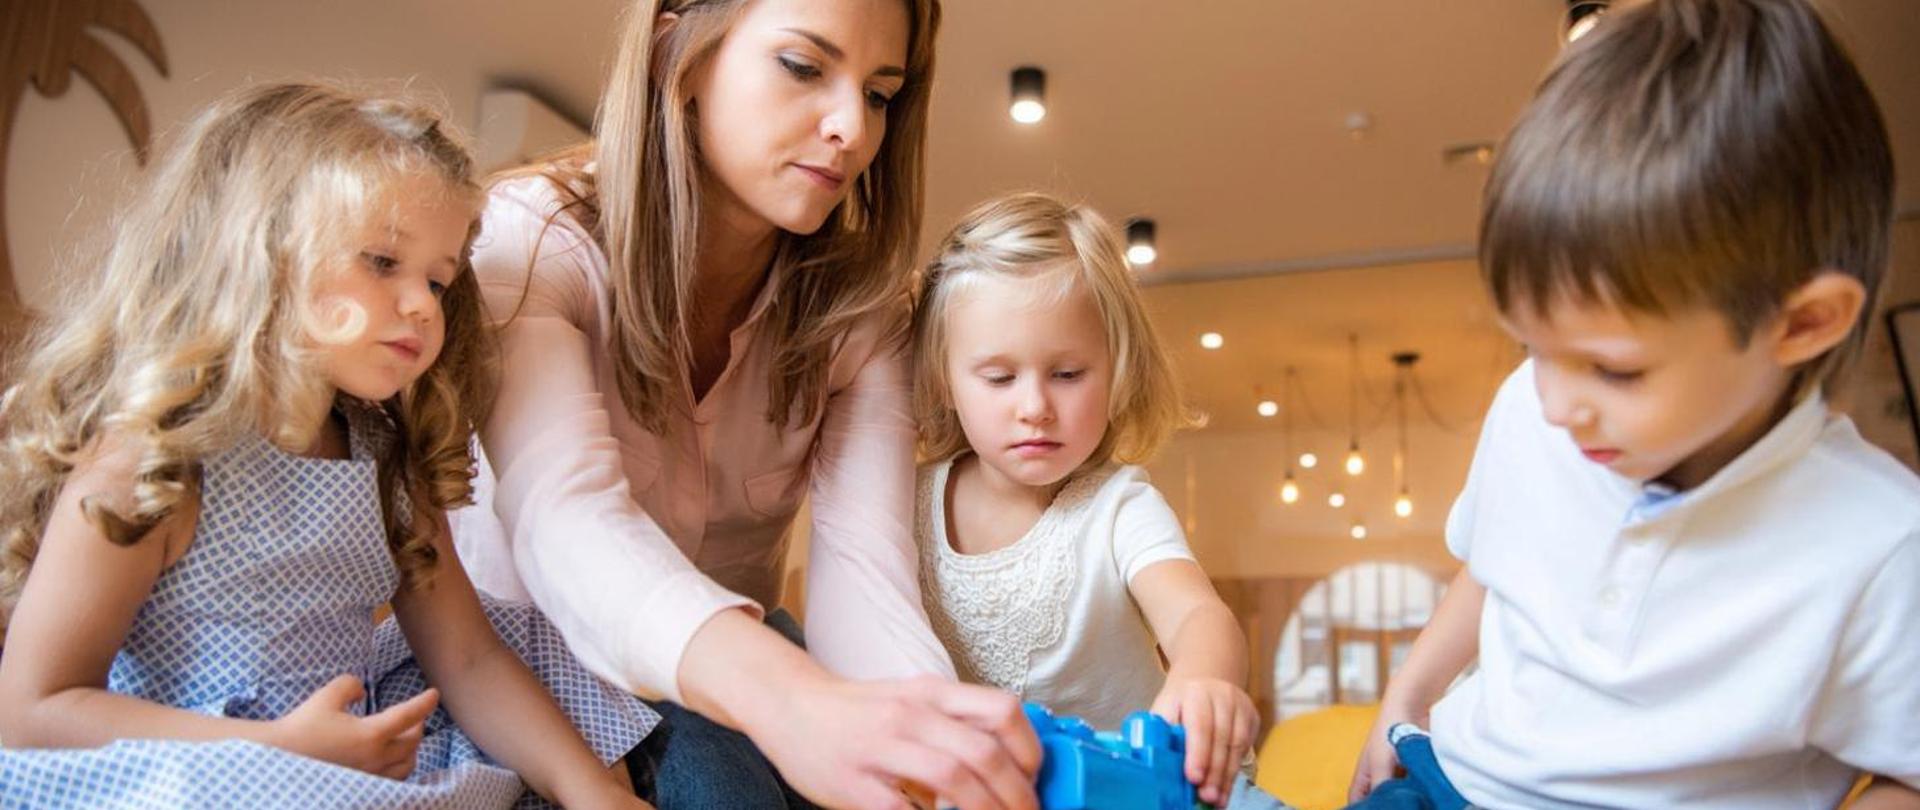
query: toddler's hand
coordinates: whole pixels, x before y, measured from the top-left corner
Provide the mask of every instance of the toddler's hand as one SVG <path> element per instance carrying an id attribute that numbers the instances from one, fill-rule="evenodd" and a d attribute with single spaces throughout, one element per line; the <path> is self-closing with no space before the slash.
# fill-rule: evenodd
<path id="1" fill-rule="evenodd" d="M 425 721 L 437 705 L 437 690 L 429 689 L 413 698 L 368 717 L 353 716 L 346 708 L 366 697 L 362 683 L 353 675 L 341 675 L 322 687 L 289 714 L 273 722 L 275 745 L 299 754 L 394 779 L 404 779 L 413 771 L 417 748 L 423 735 Z"/>
<path id="2" fill-rule="evenodd" d="M 1186 777 L 1197 786 L 1200 798 L 1209 804 L 1222 805 L 1229 796 L 1235 776 L 1252 743 L 1258 724 L 1257 714 L 1248 694 L 1235 684 L 1216 678 L 1188 678 L 1170 677 L 1153 703 L 1152 712 L 1185 728 L 1187 753 L 1185 767 Z"/>
<path id="3" fill-rule="evenodd" d="M 1383 703 L 1377 720 L 1369 731 L 1349 788 L 1349 803 L 1358 803 L 1369 795 L 1379 784 L 1395 778 L 1398 767 L 1397 755 L 1387 736 L 1387 730 L 1397 723 L 1411 723 L 1425 728 L 1428 720 L 1425 712 L 1418 712 L 1390 703 Z"/>

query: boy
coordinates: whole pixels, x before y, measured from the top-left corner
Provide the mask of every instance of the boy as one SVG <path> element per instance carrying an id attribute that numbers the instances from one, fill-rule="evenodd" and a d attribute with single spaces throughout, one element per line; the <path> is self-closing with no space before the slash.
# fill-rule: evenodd
<path id="1" fill-rule="evenodd" d="M 1803 0 L 1657 0 L 1622 6 L 1563 55 L 1502 147 L 1486 191 L 1480 248 L 1483 272 L 1504 323 L 1530 355 L 1494 398 L 1465 488 L 1447 522 L 1447 545 L 1466 565 L 1390 687 L 1353 785 L 1358 800 L 1392 774 L 1388 726 L 1431 721 L 1438 768 L 1470 803 L 1492 807 L 1836 807 L 1860 771 L 1884 775 L 1865 802 L 1905 807 L 1920 784 L 1920 479 L 1859 437 L 1847 417 L 1829 412 L 1822 396 L 1860 348 L 1885 265 L 1893 194 L 1891 153 L 1879 112 L 1857 69 Z M 1480 667 L 1435 705 L 1434 701 L 1476 657 Z"/>

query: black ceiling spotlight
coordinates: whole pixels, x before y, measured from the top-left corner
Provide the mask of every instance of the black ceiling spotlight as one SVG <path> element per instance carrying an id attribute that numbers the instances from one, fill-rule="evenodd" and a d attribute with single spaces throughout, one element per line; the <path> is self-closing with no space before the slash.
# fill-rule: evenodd
<path id="1" fill-rule="evenodd" d="M 1009 113 L 1014 121 L 1024 124 L 1035 124 L 1046 116 L 1045 97 L 1045 72 L 1038 67 L 1024 66 L 1015 69 L 1011 76 L 1011 100 Z"/>
<path id="2" fill-rule="evenodd" d="M 1155 221 L 1147 218 L 1132 218 L 1127 221 L 1126 226 L 1127 247 L 1126 252 L 1126 259 L 1130 265 L 1137 267 L 1152 264 L 1157 260 L 1156 234 Z"/>
<path id="3" fill-rule="evenodd" d="M 1570 43 L 1590 32 L 1608 10 L 1609 0 L 1567 0 L 1568 8 L 1564 33 L 1565 42 Z"/>

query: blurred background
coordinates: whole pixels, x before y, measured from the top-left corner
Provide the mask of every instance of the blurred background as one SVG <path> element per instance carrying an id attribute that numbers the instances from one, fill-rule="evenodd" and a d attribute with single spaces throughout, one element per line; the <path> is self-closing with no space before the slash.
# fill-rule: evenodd
<path id="1" fill-rule="evenodd" d="M 1270 724 L 1302 728 L 1374 701 L 1457 566 L 1442 546 L 1443 520 L 1467 469 L 1483 409 L 1520 354 L 1499 330 L 1478 284 L 1473 255 L 1479 196 L 1491 151 L 1590 2 L 1559 0 L 1212 0 L 1182 4 L 1138 0 L 946 0 L 934 93 L 926 244 L 975 202 L 1007 190 L 1043 188 L 1086 201 L 1117 221 L 1143 218 L 1136 270 L 1205 428 L 1181 435 L 1148 469 L 1184 521 L 1197 554 L 1240 617 L 1255 656 L 1251 691 Z M 249 81 L 302 77 L 338 78 L 439 100 L 474 137 L 489 168 L 586 137 L 623 0 L 5 0 L 7 103 L 3 228 L 15 297 L 0 301 L 0 332 L 14 328 L 81 268 L 65 259 L 100 230 L 142 170 L 133 135 L 150 128 L 158 141 L 211 98 Z M 1823 4 L 1875 90 L 1890 129 L 1901 177 L 1888 305 L 1920 301 L 1920 56 L 1920 5 L 1913 0 L 1826 0 Z M 1911 383 L 1903 383 L 1884 315 L 1878 312 L 1864 372 L 1840 398 L 1871 440 L 1916 466 Z M 1015 121 L 1016 70 L 1038 68 L 1043 118 Z M 70 74 L 35 87 L 31 53 L 55 52 Z M 1920 318 L 1907 321 L 1907 364 L 1920 364 Z M 803 601 L 796 569 L 789 601 Z"/>

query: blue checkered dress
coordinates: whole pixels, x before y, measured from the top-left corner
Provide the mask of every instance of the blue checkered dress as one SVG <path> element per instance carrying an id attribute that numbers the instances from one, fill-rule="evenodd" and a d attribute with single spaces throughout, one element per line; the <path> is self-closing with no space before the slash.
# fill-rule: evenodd
<path id="1" fill-rule="evenodd" d="M 310 459 L 285 454 L 263 441 L 250 441 L 205 463 L 199 524 L 190 550 L 161 576 L 137 615 L 109 673 L 109 689 L 158 703 L 221 716 L 265 720 L 283 715 L 340 673 L 357 675 L 370 693 L 356 714 L 370 714 L 420 693 L 427 685 L 394 621 L 376 627 L 371 616 L 399 585 L 379 515 L 374 461 L 362 431 L 354 430 L 351 460 Z M 91 750 L 0 750 L 0 808 L 178 808 L 182 807 L 315 808 L 498 808 L 547 806 L 513 773 L 494 763 L 438 709 L 428 721 L 414 772 L 404 783 L 243 741 L 204 743 L 129 739 Z M 529 666 L 605 763 L 629 752 L 657 722 L 657 716 L 636 699 L 589 675 L 569 653 L 555 630 L 532 607 L 489 601 L 484 604 L 496 630 Z"/>

